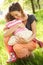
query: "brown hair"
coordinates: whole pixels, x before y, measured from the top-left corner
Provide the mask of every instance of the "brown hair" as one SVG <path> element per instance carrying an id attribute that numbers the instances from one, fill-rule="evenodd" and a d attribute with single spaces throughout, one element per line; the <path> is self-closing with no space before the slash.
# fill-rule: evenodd
<path id="1" fill-rule="evenodd" d="M 14 20 L 15 18 L 13 16 L 12 17 L 10 13 L 7 13 L 5 17 L 7 21 L 8 22 Z"/>
<path id="2" fill-rule="evenodd" d="M 22 8 L 18 2 L 14 3 L 9 7 L 9 12 L 16 11 L 21 11 L 22 16 L 25 16 L 23 11 Z"/>

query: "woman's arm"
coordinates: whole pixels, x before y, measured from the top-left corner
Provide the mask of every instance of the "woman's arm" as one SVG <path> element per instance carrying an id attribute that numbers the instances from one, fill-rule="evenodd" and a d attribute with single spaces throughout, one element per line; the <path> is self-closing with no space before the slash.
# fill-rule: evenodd
<path id="1" fill-rule="evenodd" d="M 35 19 L 31 25 L 32 30 L 33 34 L 32 35 L 28 40 L 29 41 L 33 40 L 36 36 L 36 22 Z"/>
<path id="2" fill-rule="evenodd" d="M 33 33 L 31 37 L 27 40 L 24 39 L 19 37 L 17 39 L 19 43 L 27 43 L 32 40 L 36 37 L 36 22 L 35 19 L 31 25 L 32 31 Z"/>
<path id="3" fill-rule="evenodd" d="M 34 20 L 33 23 L 31 25 L 32 31 L 33 33 L 31 37 L 26 41 L 25 39 L 18 37 L 18 42 L 21 43 L 27 43 L 32 40 L 36 37 L 36 22 Z M 19 39 L 20 39 L 20 40 L 19 41 Z"/>

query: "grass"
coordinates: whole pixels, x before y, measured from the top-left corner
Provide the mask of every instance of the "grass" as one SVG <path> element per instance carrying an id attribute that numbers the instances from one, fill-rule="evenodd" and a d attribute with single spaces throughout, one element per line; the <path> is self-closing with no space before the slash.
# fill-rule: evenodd
<path id="1" fill-rule="evenodd" d="M 4 24 L 0 25 L 0 65 L 5 65 L 5 61 L 7 56 L 6 54 L 7 54 L 5 50 L 3 38 L 3 29 L 4 25 L 2 25 Z"/>
<path id="2" fill-rule="evenodd" d="M 34 57 L 27 58 L 25 59 L 19 60 L 14 63 L 8 64 L 11 65 L 43 65 L 43 48 L 40 48 L 36 49 L 34 52 L 33 50 L 34 56 Z M 6 62 L 8 55 L 8 53 L 6 51 L 3 39 L 3 29 L 5 22 L 3 21 L 1 21 L 0 30 L 0 65 L 7 65 Z M 37 22 L 37 38 L 43 41 L 43 10 L 36 12 L 36 14 L 35 15 L 38 21 Z"/>
<path id="3" fill-rule="evenodd" d="M 37 38 L 43 41 L 43 10 L 41 10 L 37 12 L 36 13 L 35 15 L 37 19 Z"/>

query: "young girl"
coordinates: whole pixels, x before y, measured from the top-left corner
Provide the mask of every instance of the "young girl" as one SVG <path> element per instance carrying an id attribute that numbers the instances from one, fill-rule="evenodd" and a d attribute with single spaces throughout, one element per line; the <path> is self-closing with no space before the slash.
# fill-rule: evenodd
<path id="1" fill-rule="evenodd" d="M 15 43 L 16 45 L 17 41 L 16 42 L 18 36 L 19 37 L 20 37 L 25 39 L 27 44 L 29 38 L 31 37 L 32 33 L 32 31 L 28 30 L 22 22 L 22 20 L 18 20 L 13 18 L 12 19 L 8 19 L 10 14 L 9 13 L 6 15 L 6 19 L 7 21 L 5 29 L 8 29 L 14 26 L 15 29 L 17 29 L 13 32 L 8 42 L 8 46 L 10 46 L 9 48 L 9 50 L 11 46 L 11 49 Z M 11 58 L 7 61 L 9 62 L 13 61 L 17 58 L 14 56 L 14 52 L 11 51 L 10 54 L 11 52 Z M 9 20 L 9 21 L 8 22 L 8 20 Z M 17 27 L 18 28 L 16 28 L 16 27 Z M 23 43 L 23 42 L 22 41 L 22 43 Z"/>
<path id="2" fill-rule="evenodd" d="M 9 52 L 10 58 L 8 58 L 7 63 L 11 62 L 15 62 L 17 58 L 17 57 L 13 49 L 13 46 L 11 46 L 7 44 L 4 45 L 7 45 L 7 51 Z M 7 15 L 5 17 L 7 24 L 10 20 L 11 21 L 14 19 L 8 12 Z M 5 24 L 4 33 L 7 31 L 8 28 Z M 10 36 L 9 37 L 10 39 Z M 7 40 L 8 40 L 8 39 L 7 38 Z M 5 41 L 5 43 L 6 43 L 6 42 Z"/>

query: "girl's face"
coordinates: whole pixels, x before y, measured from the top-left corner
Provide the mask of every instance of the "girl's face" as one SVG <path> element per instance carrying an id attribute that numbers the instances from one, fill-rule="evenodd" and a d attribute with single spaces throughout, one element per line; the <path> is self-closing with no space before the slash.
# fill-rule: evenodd
<path id="1" fill-rule="evenodd" d="M 12 11 L 11 14 L 14 18 L 19 19 L 23 18 L 22 17 L 22 15 L 20 11 Z"/>

